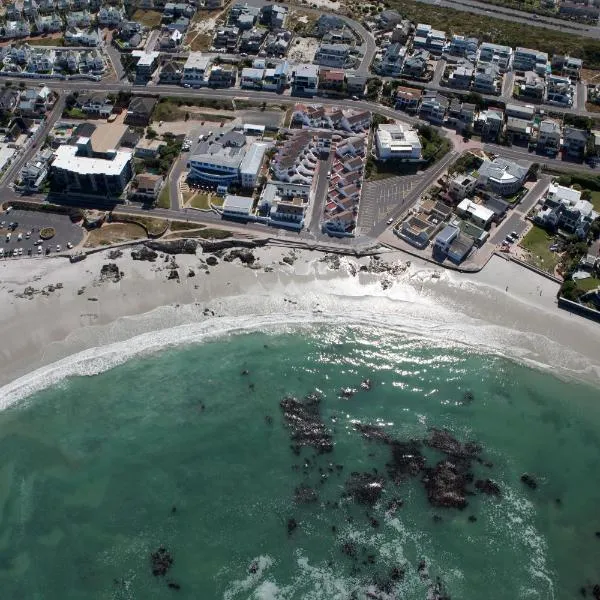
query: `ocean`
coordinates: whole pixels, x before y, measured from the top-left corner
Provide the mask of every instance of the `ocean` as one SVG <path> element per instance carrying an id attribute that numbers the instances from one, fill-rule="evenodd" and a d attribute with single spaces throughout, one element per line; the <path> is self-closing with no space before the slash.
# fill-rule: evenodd
<path id="1" fill-rule="evenodd" d="M 577 597 L 599 582 L 600 516 L 600 407 L 598 389 L 469 345 L 452 344 L 380 325 L 341 323 L 296 324 L 268 332 L 237 331 L 136 356 L 95 374 L 64 377 L 6 406 L 0 414 L 0 598 L 32 600 L 103 599 L 331 599 L 522 598 L 559 600 Z"/>

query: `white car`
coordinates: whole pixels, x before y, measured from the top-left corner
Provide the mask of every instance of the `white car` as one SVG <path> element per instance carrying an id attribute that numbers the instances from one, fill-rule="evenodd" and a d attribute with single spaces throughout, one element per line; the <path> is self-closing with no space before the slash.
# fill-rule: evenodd
<path id="1" fill-rule="evenodd" d="M 40 246 L 42 245 L 38 246 L 38 254 L 42 254 L 42 246 Z"/>
<path id="2" fill-rule="evenodd" d="M 23 254 L 23 249 L 21 246 L 18 250 L 18 254 L 21 255 Z"/>
<path id="3" fill-rule="evenodd" d="M 71 242 L 67 242 L 67 247 L 68 249 L 72 249 L 73 248 L 73 244 Z"/>
<path id="4" fill-rule="evenodd" d="M 19 233 L 17 239 L 17 241 L 21 241 L 23 237 L 23 234 L 21 233 Z"/>
<path id="5" fill-rule="evenodd" d="M 3 248 L 0 247 L 0 257 L 4 255 L 4 251 Z"/>
<path id="6" fill-rule="evenodd" d="M 61 247 L 58 243 L 56 246 L 56 251 L 59 252 L 61 251 Z"/>
<path id="7" fill-rule="evenodd" d="M 13 251 L 13 257 L 17 257 L 18 256 L 18 252 L 16 248 Z"/>
<path id="8" fill-rule="evenodd" d="M 12 234 L 10 232 L 6 234 L 6 242 L 9 242 L 11 238 Z"/>
<path id="9" fill-rule="evenodd" d="M 389 218 L 386 223 L 388 224 L 386 225 L 390 225 L 392 224 L 394 220 L 393 218 Z"/>
<path id="10" fill-rule="evenodd" d="M 13 208 L 14 207 L 11 206 L 7 207 L 7 208 L 5 212 L 7 214 L 11 212 Z"/>

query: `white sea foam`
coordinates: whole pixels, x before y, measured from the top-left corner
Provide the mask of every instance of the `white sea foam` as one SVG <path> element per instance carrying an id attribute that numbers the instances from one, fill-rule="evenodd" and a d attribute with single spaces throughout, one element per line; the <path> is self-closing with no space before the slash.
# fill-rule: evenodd
<path id="1" fill-rule="evenodd" d="M 191 305 L 162 307 L 143 315 L 122 318 L 109 326 L 82 328 L 65 339 L 64 346 L 90 348 L 40 368 L 0 388 L 0 410 L 48 386 L 55 385 L 68 376 L 97 374 L 138 356 L 176 345 L 197 343 L 231 334 L 254 331 L 278 332 L 317 325 L 328 325 L 329 336 L 341 339 L 347 327 L 373 328 L 424 346 L 431 343 L 443 347 L 461 347 L 475 352 L 490 353 L 521 361 L 538 368 L 552 368 L 566 375 L 575 376 L 591 372 L 600 377 L 597 365 L 545 336 L 494 325 L 465 314 L 449 302 L 445 303 L 422 290 L 423 282 L 430 281 L 430 289 L 457 283 L 446 273 L 432 280 L 432 270 L 407 271 L 391 288 L 383 290 L 379 279 L 373 275 L 361 273 L 356 277 L 335 277 L 326 281 L 309 282 L 292 279 L 283 286 L 239 296 L 225 297 L 211 302 L 211 307 L 220 317 L 207 319 L 198 305 Z M 483 295 L 489 293 L 481 286 L 474 286 Z"/>

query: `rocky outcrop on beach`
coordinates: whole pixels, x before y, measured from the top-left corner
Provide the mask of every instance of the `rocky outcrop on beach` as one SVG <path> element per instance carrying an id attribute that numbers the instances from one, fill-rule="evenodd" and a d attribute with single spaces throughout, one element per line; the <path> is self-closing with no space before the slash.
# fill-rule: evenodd
<path id="1" fill-rule="evenodd" d="M 100 281 L 111 281 L 115 283 L 119 282 L 123 276 L 123 274 L 116 263 L 107 263 L 102 265 L 100 273 Z"/>
<path id="2" fill-rule="evenodd" d="M 205 261 L 207 265 L 213 267 L 213 266 L 217 266 L 219 262 L 216 256 L 208 256 Z"/>
<path id="3" fill-rule="evenodd" d="M 468 473 L 463 464 L 445 460 L 437 463 L 435 467 L 425 469 L 425 474 L 423 480 L 429 503 L 433 506 L 440 507 L 464 509 L 467 505 L 466 497 L 469 492 L 467 487 L 470 481 Z"/>
<path id="4" fill-rule="evenodd" d="M 303 400 L 299 400 L 293 397 L 286 397 L 280 403 L 283 413 L 285 423 L 289 430 L 294 453 L 299 454 L 301 447 L 312 447 L 320 454 L 333 451 L 333 443 L 331 434 L 322 421 L 320 413 L 321 398 L 315 393 L 309 395 Z"/>
<path id="5" fill-rule="evenodd" d="M 249 249 L 241 248 L 237 248 L 232 250 L 223 257 L 224 262 L 232 262 L 238 258 L 241 262 L 246 265 L 253 265 L 256 259 L 253 253 Z"/>
<path id="6" fill-rule="evenodd" d="M 146 246 L 142 246 L 131 251 L 131 256 L 134 260 L 155 262 L 158 257 L 158 253 L 154 250 Z"/>
<path id="7" fill-rule="evenodd" d="M 174 240 L 150 240 L 145 242 L 146 247 L 156 251 L 172 255 L 175 254 L 195 254 L 196 250 L 199 245 L 197 240 L 193 239 L 178 239 Z"/>
<path id="8" fill-rule="evenodd" d="M 123 255 L 123 251 L 117 248 L 112 250 L 108 252 L 108 255 L 107 255 L 110 260 L 117 260 L 117 259 L 122 257 Z"/>
<path id="9" fill-rule="evenodd" d="M 227 239 L 223 240 L 198 240 L 198 244 L 202 249 L 204 253 L 214 253 L 218 251 L 225 250 L 237 247 L 251 249 L 262 247 L 268 244 L 269 240 L 265 239 L 248 240 L 244 239 Z"/>

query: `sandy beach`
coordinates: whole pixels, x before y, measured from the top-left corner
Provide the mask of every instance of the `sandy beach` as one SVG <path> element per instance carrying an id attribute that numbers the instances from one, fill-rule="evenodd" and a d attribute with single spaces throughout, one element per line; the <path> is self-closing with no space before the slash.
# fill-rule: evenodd
<path id="1" fill-rule="evenodd" d="M 0 396 L 7 402 L 72 373 L 94 373 L 141 351 L 153 351 L 170 344 L 192 342 L 234 331 L 303 326 L 312 323 L 332 323 L 342 326 L 374 324 L 397 329 L 399 334 L 434 339 L 440 343 L 461 344 L 547 367 L 560 374 L 596 382 L 600 379 L 600 325 L 556 308 L 557 284 L 497 257 L 480 273 L 467 275 L 446 271 L 398 253 L 381 253 L 381 260 L 340 258 L 339 263 L 323 259 L 322 253 L 273 247 L 252 250 L 257 260 L 251 268 L 236 260 L 208 266 L 200 249 L 196 255 L 160 255 L 155 262 L 132 260 L 130 248 L 124 249 L 121 257 L 110 261 L 105 250 L 73 265 L 63 258 L 1 261 L 0 266 L 0 297 L 3 308 L 0 318 L 4 334 L 0 355 Z M 100 277 L 103 264 L 116 263 L 121 274 L 116 279 Z M 37 370 L 34 385 L 25 376 Z M 174 267 L 180 279 L 167 279 Z M 69 358 L 83 352 L 79 361 Z"/>

